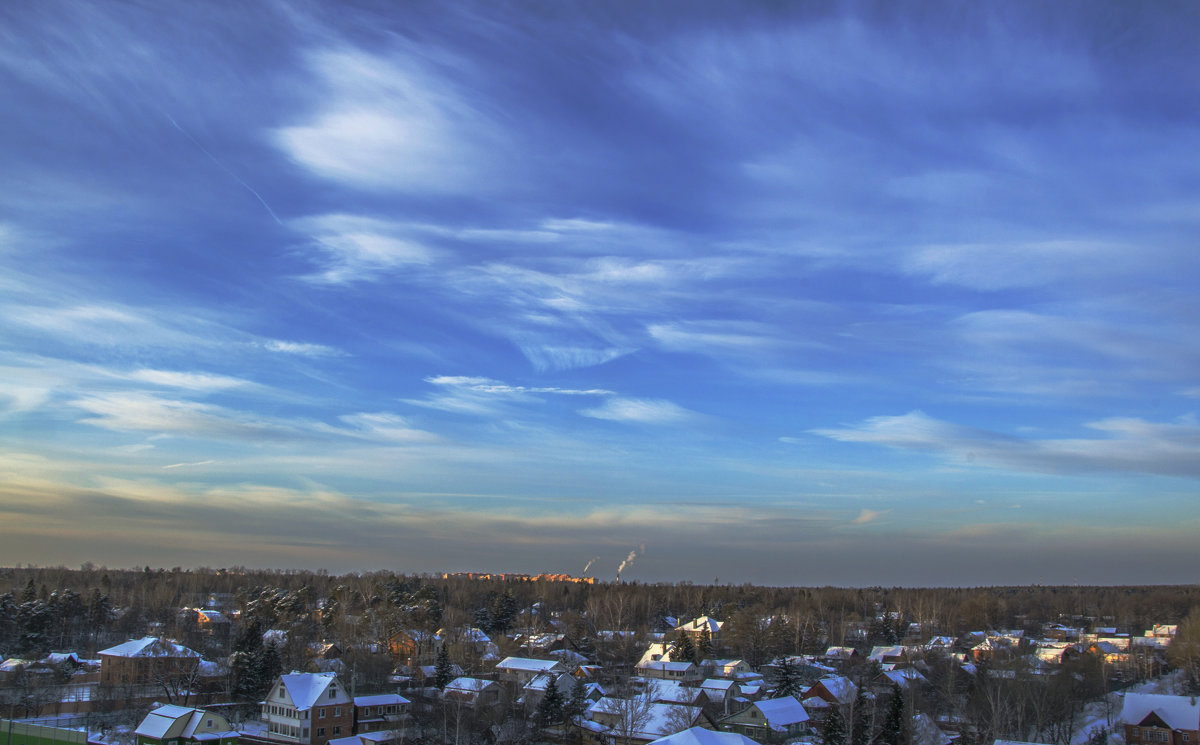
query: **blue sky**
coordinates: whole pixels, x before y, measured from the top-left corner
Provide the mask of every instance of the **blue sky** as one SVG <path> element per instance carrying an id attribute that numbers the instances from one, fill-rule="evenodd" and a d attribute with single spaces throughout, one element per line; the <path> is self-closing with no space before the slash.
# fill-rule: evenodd
<path id="1" fill-rule="evenodd" d="M 1195 581 L 1200 467 L 1200 253 L 1199 7 L 1185 3 L 174 3 L 48 1 L 0 6 L 0 520 L 0 563 L 442 570 L 551 571 L 610 577 L 633 550 L 625 579 L 822 584 L 1162 583 Z"/>

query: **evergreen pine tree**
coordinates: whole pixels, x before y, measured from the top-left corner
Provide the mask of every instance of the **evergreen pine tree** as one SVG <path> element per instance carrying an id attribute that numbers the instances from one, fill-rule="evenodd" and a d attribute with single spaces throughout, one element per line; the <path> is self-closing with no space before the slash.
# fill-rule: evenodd
<path id="1" fill-rule="evenodd" d="M 774 697 L 781 698 L 787 696 L 793 696 L 798 698 L 803 691 L 803 685 L 797 667 L 788 657 L 784 657 L 779 660 L 774 677 Z"/>
<path id="2" fill-rule="evenodd" d="M 836 704 L 830 707 L 830 711 L 823 725 L 821 732 L 821 741 L 822 745 L 846 745 L 846 731 L 845 720 L 841 712 L 841 707 Z"/>
<path id="3" fill-rule="evenodd" d="M 670 659 L 674 662 L 692 662 L 695 656 L 695 646 L 690 635 L 685 632 L 680 632 L 675 644 L 670 653 Z"/>
<path id="4" fill-rule="evenodd" d="M 585 683 L 582 678 L 576 677 L 571 688 L 568 700 L 564 706 L 564 715 L 567 720 L 572 721 L 584 714 L 588 707 L 587 694 L 587 688 Z"/>
<path id="5" fill-rule="evenodd" d="M 701 631 L 699 637 L 696 650 L 697 662 L 702 662 L 703 660 L 711 658 L 713 653 L 711 635 L 710 631 L 707 625 Z"/>
<path id="6" fill-rule="evenodd" d="M 439 649 L 436 661 L 433 679 L 434 684 L 440 691 L 444 690 L 446 686 L 453 678 L 452 670 L 447 647 L 443 644 Z"/>
<path id="7" fill-rule="evenodd" d="M 868 701 L 865 695 L 863 686 L 859 686 L 854 705 L 853 719 L 851 723 L 850 745 L 869 745 L 872 737 L 871 726 L 872 702 Z"/>
<path id="8" fill-rule="evenodd" d="M 888 708 L 880 733 L 880 742 L 884 745 L 908 745 L 906 735 L 908 728 L 905 721 L 905 704 L 903 692 L 899 686 L 894 683 L 892 696 Z"/>
<path id="9" fill-rule="evenodd" d="M 548 680 L 545 694 L 538 703 L 537 712 L 538 726 L 545 727 L 561 722 L 563 718 L 564 704 L 561 692 L 559 691 L 557 681 L 553 675 L 547 675 Z"/>

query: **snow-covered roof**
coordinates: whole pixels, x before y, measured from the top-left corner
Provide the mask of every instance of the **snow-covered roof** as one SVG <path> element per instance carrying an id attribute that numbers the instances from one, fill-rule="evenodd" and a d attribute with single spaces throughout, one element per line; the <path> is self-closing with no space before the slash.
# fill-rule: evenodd
<path id="1" fill-rule="evenodd" d="M 826 651 L 824 655 L 826 658 L 841 659 L 848 659 L 855 655 L 857 652 L 856 648 L 845 646 L 831 646 Z"/>
<path id="2" fill-rule="evenodd" d="M 135 734 L 156 739 L 173 738 L 191 738 L 196 735 L 196 730 L 204 719 L 214 716 L 202 709 L 184 707 L 173 705 L 162 705 L 151 711 L 136 728 Z"/>
<path id="3" fill-rule="evenodd" d="M 398 705 L 410 704 L 409 700 L 398 694 L 379 694 L 375 695 L 359 696 L 354 697 L 354 706 L 359 707 Z"/>
<path id="4" fill-rule="evenodd" d="M 868 658 L 871 661 L 883 662 L 884 659 L 890 657 L 900 657 L 904 655 L 907 649 L 902 645 L 891 645 L 887 646 L 877 646 L 873 648 Z"/>
<path id="5" fill-rule="evenodd" d="M 763 715 L 771 729 L 780 730 L 784 729 L 789 725 L 809 721 L 809 716 L 802 704 L 793 696 L 787 696 L 780 698 L 763 700 L 754 704 Z"/>
<path id="6" fill-rule="evenodd" d="M 693 727 L 686 730 L 652 741 L 649 745 L 760 745 L 755 741 L 744 735 L 732 732 L 720 732 L 700 727 Z"/>
<path id="7" fill-rule="evenodd" d="M 279 676 L 281 681 L 295 707 L 299 710 L 311 709 L 330 686 L 336 684 L 337 678 L 336 673 L 331 672 L 311 673 L 302 673 L 295 672 Z M 343 703 L 349 700 L 343 691 L 339 689 L 337 698 L 330 699 L 330 703 Z"/>
<path id="8" fill-rule="evenodd" d="M 724 692 L 733 689 L 736 694 L 737 690 L 737 683 L 730 679 L 709 678 L 703 681 L 700 685 L 701 689 L 718 690 Z"/>
<path id="9" fill-rule="evenodd" d="M 524 685 L 524 689 L 534 691 L 546 691 L 553 680 L 555 687 L 561 692 L 565 692 L 569 690 L 573 683 L 573 678 L 569 674 L 563 673 L 548 673 L 537 675 Z"/>
<path id="10" fill-rule="evenodd" d="M 19 670 L 28 665 L 33 664 L 34 661 L 17 658 L 9 658 L 0 663 L 0 672 L 13 672 Z"/>
<path id="11" fill-rule="evenodd" d="M 848 704 L 854 700 L 858 691 L 857 686 L 849 679 L 843 676 L 832 676 L 821 678 L 817 683 L 821 685 L 841 704 Z"/>
<path id="12" fill-rule="evenodd" d="M 196 658 L 201 657 L 198 653 L 171 640 L 152 636 L 147 636 L 140 639 L 134 640 L 100 651 L 98 655 L 129 658 L 136 657 L 173 657 Z"/>
<path id="13" fill-rule="evenodd" d="M 670 729 L 679 725 L 684 717 L 690 723 L 694 723 L 703 711 L 698 707 L 664 703 L 652 703 L 647 705 L 648 715 L 644 723 L 639 724 L 639 731 L 631 733 L 634 739 L 654 740 L 667 735 Z M 588 708 L 591 713 L 601 712 L 614 714 L 628 703 L 620 699 L 602 698 Z"/>
<path id="14" fill-rule="evenodd" d="M 1184 729 L 1193 730 L 1200 729 L 1200 700 L 1194 697 L 1143 693 L 1126 693 L 1120 719 L 1122 724 L 1138 725 L 1152 713 L 1156 715 L 1172 729 Z"/>
<path id="15" fill-rule="evenodd" d="M 653 689 L 651 696 L 658 702 L 685 704 L 694 704 L 703 689 L 692 687 L 686 687 L 675 681 L 654 680 L 648 682 L 648 687 Z"/>
<path id="16" fill-rule="evenodd" d="M 68 653 L 50 653 L 40 661 L 50 665 L 59 665 L 68 662 L 75 664 L 80 664 L 80 659 L 76 653 L 72 652 Z"/>
<path id="17" fill-rule="evenodd" d="M 563 669 L 562 663 L 556 660 L 549 660 L 515 657 L 507 657 L 496 665 L 496 669 L 501 670 L 544 673 Z"/>
<path id="18" fill-rule="evenodd" d="M 925 713 L 918 713 L 912 717 L 912 745 L 951 745 L 953 739 L 937 725 L 931 716 Z"/>
<path id="19" fill-rule="evenodd" d="M 913 668 L 904 668 L 885 671 L 881 674 L 886 678 L 900 687 L 905 688 L 915 682 L 928 683 L 927 679 L 917 670 Z"/>
<path id="20" fill-rule="evenodd" d="M 673 662 L 662 660 L 657 661 L 646 661 L 638 664 L 636 668 L 646 670 L 656 670 L 678 672 L 684 672 L 694 667 L 694 663 L 688 662 Z"/>
<path id="21" fill-rule="evenodd" d="M 459 677 L 448 683 L 445 690 L 466 693 L 477 693 L 483 690 L 490 685 L 498 685 L 493 681 L 467 677 Z"/>
<path id="22" fill-rule="evenodd" d="M 709 630 L 710 634 L 717 634 L 725 623 L 706 616 L 702 616 L 691 621 L 681 625 L 676 626 L 676 630 L 699 632 L 706 628 Z"/>
<path id="23" fill-rule="evenodd" d="M 380 731 L 361 733 L 345 737 L 335 738 L 328 740 L 328 745 L 375 745 L 379 743 L 386 743 L 397 739 L 397 733 L 392 731 L 384 730 Z"/>

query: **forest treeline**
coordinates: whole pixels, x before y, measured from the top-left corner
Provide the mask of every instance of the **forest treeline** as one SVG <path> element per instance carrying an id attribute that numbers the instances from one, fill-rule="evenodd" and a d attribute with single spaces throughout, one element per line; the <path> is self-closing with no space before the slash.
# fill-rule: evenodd
<path id="1" fill-rule="evenodd" d="M 728 623 L 729 652 L 758 657 L 780 650 L 805 652 L 849 641 L 848 632 L 869 623 L 872 641 L 885 642 L 903 635 L 909 624 L 919 624 L 926 634 L 960 635 L 973 630 L 1030 628 L 1059 619 L 1090 622 L 1137 634 L 1157 623 L 1177 623 L 1200 604 L 1200 586 L 1046 586 L 899 588 L 784 587 L 679 583 L 581 583 L 446 577 L 381 571 L 338 575 L 317 571 L 228 568 L 162 568 L 116 569 L 85 564 L 81 568 L 20 566 L 0 569 L 0 652 L 8 656 L 56 651 L 95 652 L 99 646 L 140 635 L 153 623 L 167 631 L 180 631 L 179 608 L 202 606 L 212 594 L 220 597 L 267 628 L 319 614 L 321 621 L 306 636 L 376 641 L 399 628 L 480 628 L 489 633 L 539 625 L 527 614 L 563 618 L 586 636 L 621 630 L 645 632 L 668 627 L 667 618 L 687 619 L 707 614 Z M 774 619 L 769 640 L 762 637 L 762 619 Z M 895 619 L 895 629 L 880 623 L 880 617 Z"/>

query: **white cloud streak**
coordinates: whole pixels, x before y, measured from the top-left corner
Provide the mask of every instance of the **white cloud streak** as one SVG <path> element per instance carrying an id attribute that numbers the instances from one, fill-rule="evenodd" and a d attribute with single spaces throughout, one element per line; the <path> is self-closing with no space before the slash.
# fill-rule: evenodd
<path id="1" fill-rule="evenodd" d="M 1140 418 L 1116 417 L 1090 422 L 1084 426 L 1105 435 L 1101 438 L 1022 439 L 986 430 L 971 428 L 932 418 L 919 410 L 904 415 L 873 417 L 854 427 L 812 430 L 817 434 L 842 442 L 881 445 L 892 449 L 938 454 L 961 466 L 975 464 L 1008 470 L 1043 473 L 1070 474 L 1097 472 L 1129 472 L 1200 479 L 1200 426 L 1192 416 L 1171 424 L 1149 422 Z"/>
<path id="2" fill-rule="evenodd" d="M 626 423 L 674 426 L 696 423 L 703 418 L 700 414 L 682 407 L 670 401 L 661 399 L 610 398 L 598 406 L 580 411 L 582 415 L 593 418 Z"/>

